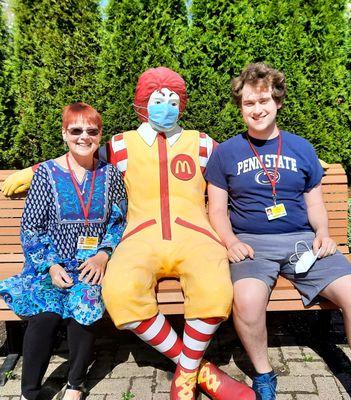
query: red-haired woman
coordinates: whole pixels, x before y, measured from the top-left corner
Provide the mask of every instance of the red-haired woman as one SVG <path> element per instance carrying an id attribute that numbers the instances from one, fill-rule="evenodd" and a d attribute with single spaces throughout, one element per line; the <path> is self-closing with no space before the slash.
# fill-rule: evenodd
<path id="1" fill-rule="evenodd" d="M 94 337 L 93 329 L 95 322 L 101 318 L 104 311 L 100 286 L 109 257 L 121 238 L 125 226 L 126 196 L 123 182 L 119 172 L 112 165 L 97 161 L 94 157 L 102 136 L 102 118 L 95 109 L 85 103 L 75 103 L 66 107 L 63 112 L 62 137 L 68 148 L 68 152 L 59 158 L 42 163 L 37 170 L 27 197 L 21 224 L 21 240 L 25 258 L 23 272 L 0 283 L 0 294 L 15 313 L 23 317 L 28 317 L 28 326 L 24 337 L 22 379 L 22 400 L 36 400 L 41 387 L 41 382 L 49 362 L 56 330 L 62 319 L 67 323 L 70 370 L 63 400 L 77 400 L 85 397 L 84 383 L 88 366 L 91 360 Z"/>

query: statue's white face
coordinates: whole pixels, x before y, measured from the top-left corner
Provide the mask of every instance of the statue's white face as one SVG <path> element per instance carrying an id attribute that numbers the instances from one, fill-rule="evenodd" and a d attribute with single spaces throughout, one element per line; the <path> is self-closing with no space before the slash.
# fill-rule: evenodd
<path id="1" fill-rule="evenodd" d="M 167 103 L 179 109 L 180 99 L 179 95 L 175 92 L 171 91 L 167 88 L 162 88 L 161 90 L 157 90 L 152 93 L 149 100 L 148 105 Z"/>

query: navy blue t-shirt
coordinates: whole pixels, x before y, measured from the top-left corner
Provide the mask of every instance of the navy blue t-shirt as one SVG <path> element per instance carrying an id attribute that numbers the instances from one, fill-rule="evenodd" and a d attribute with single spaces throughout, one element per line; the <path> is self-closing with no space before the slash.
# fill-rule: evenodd
<path id="1" fill-rule="evenodd" d="M 277 204 L 284 203 L 287 215 L 277 219 L 269 221 L 264 208 L 273 206 L 272 187 L 248 142 L 246 133 L 240 134 L 220 144 L 212 154 L 206 168 L 205 176 L 208 182 L 228 192 L 230 212 L 230 219 L 234 233 L 274 234 L 313 230 L 308 221 L 306 207 L 303 194 L 319 184 L 323 175 L 323 171 L 313 147 L 306 139 L 285 131 L 281 131 L 282 147 L 280 161 L 278 165 L 278 172 L 276 189 L 277 197 Z M 278 137 L 268 140 L 260 140 L 249 137 L 272 177 L 274 173 L 275 161 L 277 159 Z"/>

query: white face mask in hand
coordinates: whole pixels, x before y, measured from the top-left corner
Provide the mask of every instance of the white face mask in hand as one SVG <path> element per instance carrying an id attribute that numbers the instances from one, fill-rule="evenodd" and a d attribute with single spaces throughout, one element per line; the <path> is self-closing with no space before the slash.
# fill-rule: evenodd
<path id="1" fill-rule="evenodd" d="M 307 272 L 310 269 L 317 259 L 321 249 L 319 249 L 316 255 L 314 255 L 313 250 L 309 248 L 308 244 L 304 241 L 298 241 L 295 245 L 295 253 L 292 254 L 289 259 L 289 263 L 293 265 L 295 265 L 295 272 L 296 274 L 303 273 Z M 309 250 L 306 251 L 299 251 L 298 249 L 299 245 L 302 245 Z M 294 259 L 298 259 L 295 262 Z"/>

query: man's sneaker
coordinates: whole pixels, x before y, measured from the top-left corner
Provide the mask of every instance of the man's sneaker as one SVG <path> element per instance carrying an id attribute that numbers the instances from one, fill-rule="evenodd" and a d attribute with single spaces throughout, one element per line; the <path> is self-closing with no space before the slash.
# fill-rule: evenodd
<path id="1" fill-rule="evenodd" d="M 252 388 L 260 395 L 262 400 L 276 400 L 277 375 L 272 371 L 272 372 L 262 374 L 258 375 L 253 378 L 253 383 Z"/>

